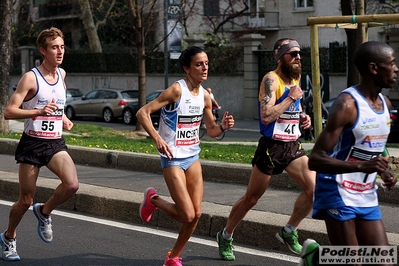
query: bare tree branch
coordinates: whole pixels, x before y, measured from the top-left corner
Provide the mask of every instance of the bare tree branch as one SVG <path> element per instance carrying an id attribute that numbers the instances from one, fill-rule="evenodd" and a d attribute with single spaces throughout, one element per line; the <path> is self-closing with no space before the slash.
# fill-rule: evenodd
<path id="1" fill-rule="evenodd" d="M 234 8 L 233 3 L 229 0 L 229 6 L 225 11 L 224 19 L 215 27 L 213 33 L 216 35 L 223 26 L 227 23 L 235 19 L 236 18 L 241 16 L 244 15 L 247 10 L 249 10 L 249 7 L 246 0 L 242 1 L 243 5 L 244 3 L 244 8 L 236 12 L 235 12 Z M 232 10 L 232 13 L 230 14 L 226 11 L 231 10 Z M 206 17 L 210 20 L 212 19 L 210 17 Z"/>

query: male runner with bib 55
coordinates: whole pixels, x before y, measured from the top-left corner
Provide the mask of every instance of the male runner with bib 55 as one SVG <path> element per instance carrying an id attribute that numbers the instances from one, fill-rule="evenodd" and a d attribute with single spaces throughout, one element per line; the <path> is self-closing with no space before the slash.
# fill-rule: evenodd
<path id="1" fill-rule="evenodd" d="M 45 166 L 61 179 L 61 184 L 55 189 L 54 193 L 47 202 L 33 204 L 33 211 L 38 221 L 38 234 L 44 242 L 49 243 L 53 240 L 53 234 L 50 214 L 56 207 L 65 202 L 75 194 L 79 187 L 76 169 L 73 160 L 67 152 L 67 147 L 62 136 L 63 128 L 70 130 L 74 124 L 64 115 L 64 106 L 66 99 L 66 89 L 64 81 L 66 74 L 64 70 L 58 67 L 62 62 L 65 50 L 63 33 L 58 28 L 52 28 L 41 31 L 37 39 L 40 53 L 43 57 L 43 63 L 23 75 L 4 112 L 5 119 L 25 119 L 24 130 L 14 157 L 19 165 L 19 200 L 11 207 L 7 230 L 0 234 L 0 242 L 2 249 L 2 259 L 9 261 L 21 260 L 16 249 L 16 230 L 19 223 L 28 209 L 32 205 L 36 190 L 36 184 L 41 166 Z"/>

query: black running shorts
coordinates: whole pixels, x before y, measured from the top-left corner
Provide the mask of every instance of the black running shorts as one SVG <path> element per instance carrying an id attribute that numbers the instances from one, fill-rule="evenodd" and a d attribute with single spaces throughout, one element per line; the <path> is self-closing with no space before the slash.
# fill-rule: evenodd
<path id="1" fill-rule="evenodd" d="M 24 163 L 40 167 L 47 165 L 50 160 L 51 160 L 52 156 L 61 151 L 67 151 L 67 147 L 63 138 L 55 139 L 41 139 L 29 136 L 27 134 L 23 133 L 15 153 L 15 158 L 18 163 Z"/>
<path id="2" fill-rule="evenodd" d="M 252 166 L 256 165 L 261 172 L 267 175 L 274 175 L 282 173 L 285 168 L 294 160 L 305 155 L 306 155 L 299 140 L 288 142 L 279 141 L 268 138 L 262 136 L 259 141 L 257 149 L 255 152 L 254 157 L 252 161 Z"/>

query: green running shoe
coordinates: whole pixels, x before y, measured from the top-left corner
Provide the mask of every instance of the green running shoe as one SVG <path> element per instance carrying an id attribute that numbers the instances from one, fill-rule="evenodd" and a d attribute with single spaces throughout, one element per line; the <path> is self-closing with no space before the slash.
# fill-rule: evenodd
<path id="1" fill-rule="evenodd" d="M 304 242 L 302 251 L 300 255 L 301 257 L 300 264 L 299 262 L 298 266 L 315 266 L 319 265 L 319 246 L 320 246 L 315 240 L 311 239 L 308 239 Z"/>
<path id="2" fill-rule="evenodd" d="M 284 228 L 281 228 L 277 234 L 276 232 L 276 237 L 281 243 L 286 244 L 290 251 L 296 254 L 300 254 L 302 250 L 302 245 L 299 244 L 298 239 L 298 234 L 297 230 L 293 231 L 290 234 L 285 231 Z"/>
<path id="3" fill-rule="evenodd" d="M 219 249 L 219 253 L 220 257 L 224 260 L 231 261 L 235 260 L 235 256 L 233 252 L 233 244 L 232 246 L 233 239 L 229 240 L 223 238 L 222 235 L 222 231 L 221 231 L 217 233 L 216 237 Z"/>

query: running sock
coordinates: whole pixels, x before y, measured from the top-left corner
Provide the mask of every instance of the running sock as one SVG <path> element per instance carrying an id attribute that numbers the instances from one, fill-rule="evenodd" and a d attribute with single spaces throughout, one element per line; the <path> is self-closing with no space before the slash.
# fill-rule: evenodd
<path id="1" fill-rule="evenodd" d="M 14 238 L 10 238 L 5 235 L 6 232 L 3 233 L 4 238 L 8 241 L 13 241 L 16 239 Z"/>
<path id="2" fill-rule="evenodd" d="M 43 209 L 43 205 L 42 207 L 41 205 L 39 209 L 41 214 L 42 215 L 46 218 L 47 218 L 51 215 L 48 215 L 44 214 L 42 210 Z"/>
<path id="3" fill-rule="evenodd" d="M 225 228 L 224 228 L 222 232 L 222 237 L 227 240 L 231 240 L 233 235 L 233 233 L 231 233 L 231 234 L 227 232 Z"/>
<path id="4" fill-rule="evenodd" d="M 289 224 L 286 224 L 284 227 L 285 232 L 290 234 L 291 232 L 296 230 L 296 227 L 293 226 Z"/>

